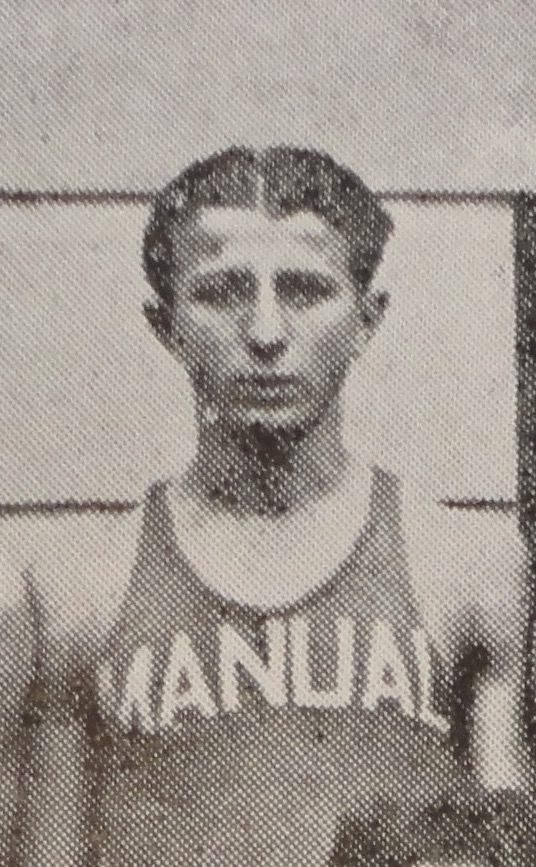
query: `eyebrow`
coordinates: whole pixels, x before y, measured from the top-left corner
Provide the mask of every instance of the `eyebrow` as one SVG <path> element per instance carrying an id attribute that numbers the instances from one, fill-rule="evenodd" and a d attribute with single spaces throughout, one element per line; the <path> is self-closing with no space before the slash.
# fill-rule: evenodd
<path id="1" fill-rule="evenodd" d="M 229 264 L 199 270 L 195 269 L 192 276 L 194 280 L 198 277 L 200 280 L 213 278 L 232 273 L 242 275 L 248 278 L 256 279 L 255 270 L 249 266 L 240 267 L 235 265 Z M 334 283 L 338 282 L 332 272 L 320 268 L 301 266 L 283 266 L 275 269 L 273 273 L 276 279 L 286 276 L 298 275 L 305 276 L 311 276 Z"/>

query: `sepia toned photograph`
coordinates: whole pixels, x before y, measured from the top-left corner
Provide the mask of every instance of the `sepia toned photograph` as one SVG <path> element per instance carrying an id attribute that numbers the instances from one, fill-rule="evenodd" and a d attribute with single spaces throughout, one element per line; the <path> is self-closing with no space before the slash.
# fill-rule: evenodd
<path id="1" fill-rule="evenodd" d="M 0 9 L 3 76 L 0 178 L 1 405 L 0 546 L 0 866 L 34 867 L 529 867 L 536 862 L 534 653 L 536 212 L 536 109 L 531 98 L 536 13 L 522 0 L 493 5 L 481 0 L 364 0 L 104 2 L 25 0 Z"/>

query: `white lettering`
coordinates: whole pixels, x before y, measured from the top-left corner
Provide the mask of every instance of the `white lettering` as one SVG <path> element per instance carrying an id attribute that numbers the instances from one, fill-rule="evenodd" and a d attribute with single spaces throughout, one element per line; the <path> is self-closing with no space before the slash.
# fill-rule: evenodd
<path id="1" fill-rule="evenodd" d="M 411 681 L 407 673 L 403 657 L 391 628 L 385 621 L 378 620 L 372 628 L 365 691 L 363 697 L 363 705 L 370 710 L 376 709 L 381 699 L 389 699 L 398 702 L 403 712 L 412 717 L 415 711 L 411 688 Z"/>
<path id="2" fill-rule="evenodd" d="M 200 663 L 196 655 L 189 638 L 184 632 L 179 632 L 172 647 L 164 681 L 160 717 L 160 725 L 164 728 L 171 727 L 177 722 L 176 717 L 178 712 L 190 708 L 197 709 L 203 716 L 208 717 L 214 716 L 218 712 L 205 680 Z"/>
<path id="3" fill-rule="evenodd" d="M 306 617 L 298 617 L 290 621 L 290 631 L 293 697 L 296 704 L 301 706 L 319 708 L 337 708 L 347 706 L 352 701 L 354 666 L 354 624 L 351 618 L 341 617 L 337 619 L 337 674 L 335 687 L 328 692 L 313 689 L 309 660 L 310 652 L 310 623 Z"/>
<path id="4" fill-rule="evenodd" d="M 422 721 L 437 728 L 441 731 L 445 733 L 449 731 L 450 727 L 448 720 L 433 711 L 432 702 L 432 679 L 430 645 L 428 637 L 423 629 L 417 629 L 413 631 L 413 640 L 419 673 L 419 680 L 421 695 L 419 716 Z"/>
<path id="5" fill-rule="evenodd" d="M 223 710 L 236 711 L 239 707 L 238 665 L 242 668 L 255 680 L 267 702 L 276 707 L 283 707 L 287 702 L 285 680 L 286 632 L 285 622 L 278 620 L 272 620 L 267 623 L 266 631 L 268 650 L 268 663 L 265 664 L 242 637 L 236 633 L 230 625 L 224 623 L 220 630 L 220 659 L 221 695 Z"/>
<path id="6" fill-rule="evenodd" d="M 354 620 L 348 616 L 336 617 L 332 623 L 333 657 L 333 678 L 328 686 L 315 684 L 312 621 L 309 615 L 293 617 L 287 622 L 282 618 L 270 618 L 266 625 L 266 656 L 259 653 L 238 630 L 228 623 L 219 627 L 219 651 L 214 662 L 217 666 L 214 695 L 201 660 L 195 652 L 193 643 L 185 632 L 179 632 L 174 639 L 164 673 L 158 715 L 155 678 L 156 660 L 151 645 L 142 645 L 132 654 L 120 693 L 116 681 L 117 675 L 109 659 L 102 662 L 97 671 L 99 701 L 106 714 L 116 713 L 120 724 L 127 729 L 136 725 L 143 733 L 154 734 L 159 730 L 180 726 L 180 711 L 192 709 L 209 718 L 220 712 L 236 712 L 246 699 L 240 683 L 243 676 L 254 683 L 268 704 L 280 708 L 288 704 L 287 673 L 290 678 L 291 695 L 294 705 L 308 708 L 331 709 L 347 707 L 355 701 L 356 676 L 362 667 L 356 668 L 356 628 Z M 413 629 L 407 659 L 394 628 L 388 621 L 380 620 L 372 624 L 364 666 L 364 681 L 359 703 L 369 710 L 375 710 L 383 700 L 394 701 L 407 716 L 415 717 L 444 733 L 450 729 L 449 721 L 433 709 L 432 643 L 423 629 Z"/>
<path id="7" fill-rule="evenodd" d="M 125 728 L 129 728 L 133 725 L 139 727 L 142 732 L 153 734 L 155 729 L 151 702 L 151 686 L 153 666 L 153 653 L 150 646 L 144 645 L 136 650 L 129 667 L 121 701 L 118 711 L 118 717 L 121 723 Z"/>

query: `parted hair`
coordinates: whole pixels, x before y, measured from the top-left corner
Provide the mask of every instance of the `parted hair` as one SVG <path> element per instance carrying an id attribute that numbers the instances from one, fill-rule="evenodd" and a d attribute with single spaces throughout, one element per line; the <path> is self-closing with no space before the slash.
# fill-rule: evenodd
<path id="1" fill-rule="evenodd" d="M 213 207 L 252 208 L 261 203 L 275 219 L 284 218 L 306 210 L 318 215 L 339 232 L 348 245 L 350 274 L 359 294 L 365 292 L 382 257 L 385 243 L 392 229 L 392 222 L 375 195 L 354 172 L 338 164 L 328 155 L 319 151 L 288 146 L 275 146 L 259 151 L 246 147 L 233 147 L 216 153 L 206 159 L 194 162 L 156 195 L 150 219 L 144 235 L 143 258 L 145 273 L 157 299 L 145 304 L 145 314 L 152 327 L 160 337 L 168 336 L 171 330 L 174 294 L 174 281 L 181 269 L 180 254 L 173 242 L 175 233 L 202 208 Z M 264 201 L 257 201 L 260 194 Z"/>

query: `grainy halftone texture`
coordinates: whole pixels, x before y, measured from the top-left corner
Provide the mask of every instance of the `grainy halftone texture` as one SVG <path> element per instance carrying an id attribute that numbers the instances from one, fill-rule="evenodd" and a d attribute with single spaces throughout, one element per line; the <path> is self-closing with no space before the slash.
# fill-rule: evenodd
<path id="1" fill-rule="evenodd" d="M 0 863 L 15 867 L 344 867 L 530 867 L 536 860 L 531 739 L 534 720 L 530 671 L 534 486 L 533 277 L 536 259 L 535 206 L 532 158 L 534 113 L 527 99 L 536 16 L 526 3 L 434 2 L 219 2 L 47 3 L 30 0 L 0 12 L 5 86 L 0 97 L 5 124 L 0 182 L 1 402 L 0 609 Z"/>

